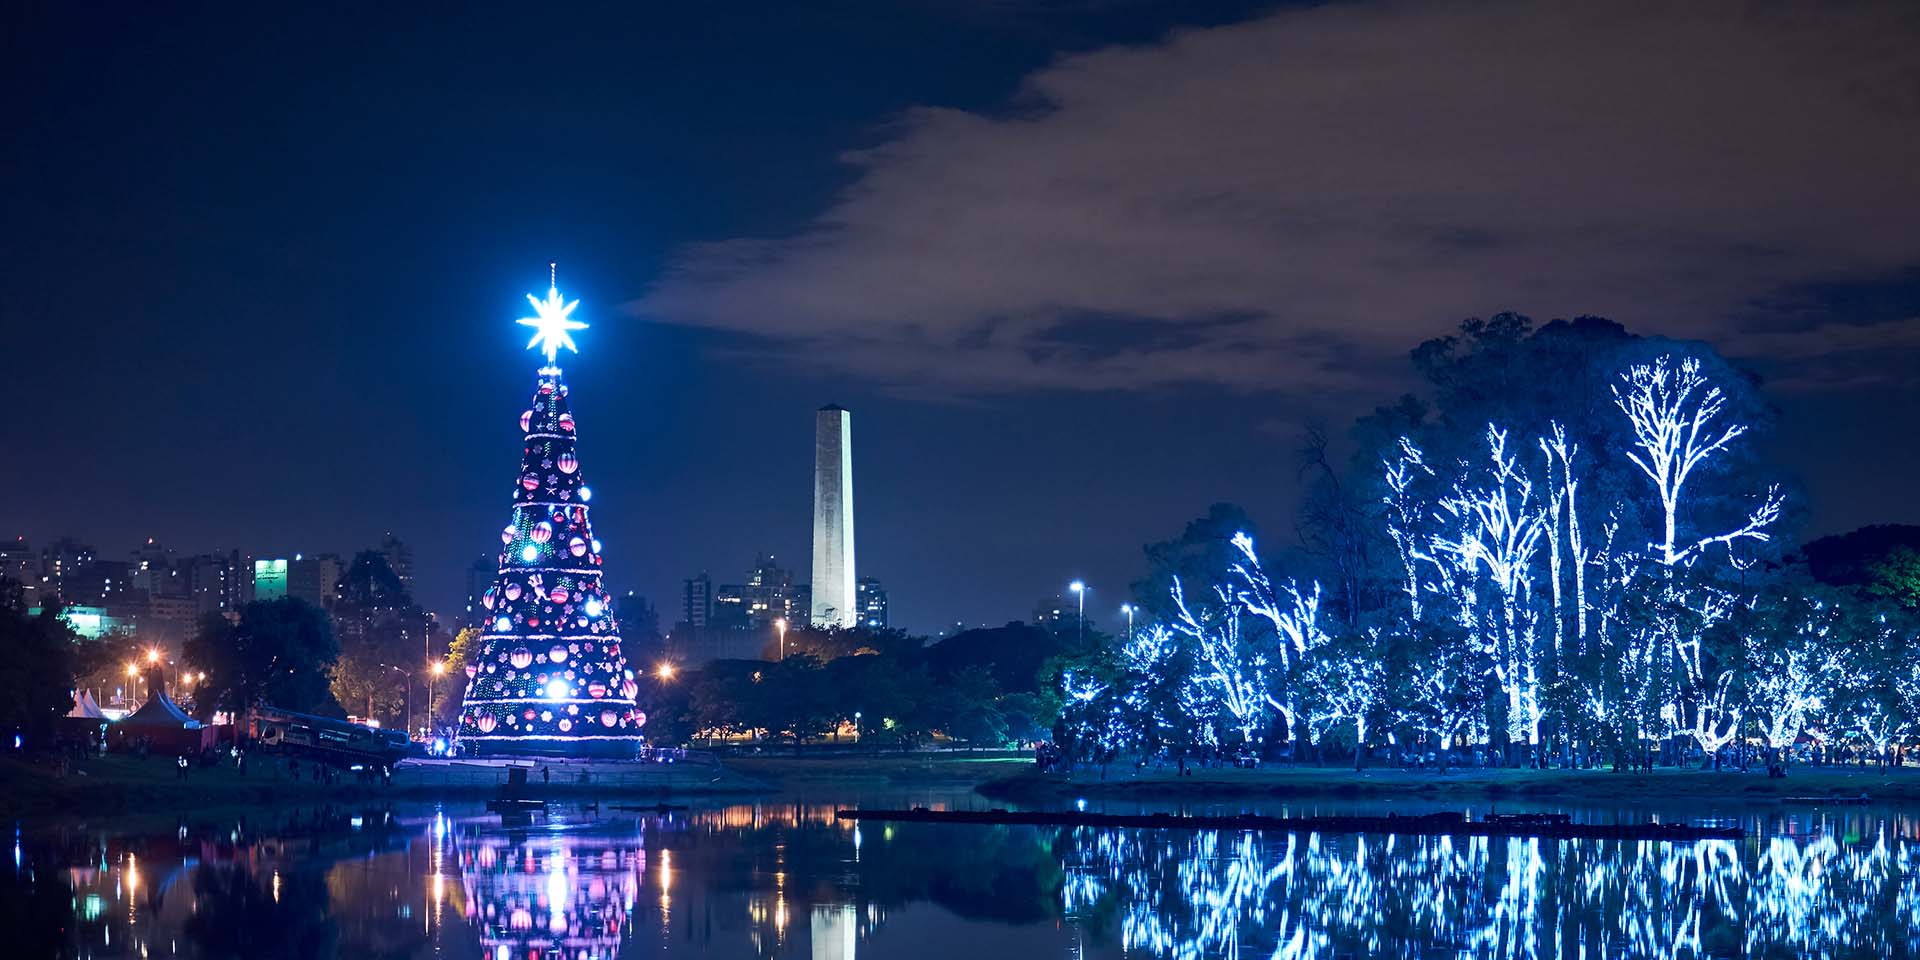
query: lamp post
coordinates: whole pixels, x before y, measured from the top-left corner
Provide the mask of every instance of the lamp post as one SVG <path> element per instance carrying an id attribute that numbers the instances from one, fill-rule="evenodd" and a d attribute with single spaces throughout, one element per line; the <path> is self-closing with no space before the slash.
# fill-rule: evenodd
<path id="1" fill-rule="evenodd" d="M 788 627 L 787 619 L 783 618 L 777 618 L 774 622 L 779 638 L 779 659 L 784 662 L 785 656 L 785 638 Z"/>
<path id="2" fill-rule="evenodd" d="M 1078 601 L 1078 609 L 1077 614 L 1080 644 L 1084 647 L 1085 635 L 1085 624 L 1084 619 L 1085 599 L 1088 589 L 1083 581 L 1075 580 L 1070 583 L 1069 588 L 1076 596 Z"/>
<path id="3" fill-rule="evenodd" d="M 404 728 L 409 739 L 411 739 L 412 732 L 411 719 L 411 702 L 412 672 L 396 665 L 387 665 L 389 669 L 402 673 L 406 678 L 405 691 Z"/>
<path id="4" fill-rule="evenodd" d="M 856 745 L 860 742 L 861 734 L 861 727 L 862 711 L 855 711 L 853 716 L 855 723 L 855 728 L 854 732 Z"/>
<path id="5" fill-rule="evenodd" d="M 446 673 L 446 664 L 442 661 L 433 661 L 430 666 L 432 679 L 428 688 L 427 705 L 428 725 L 430 734 L 433 721 L 433 702 L 439 680 Z M 428 740 L 431 742 L 431 735 Z"/>
<path id="6" fill-rule="evenodd" d="M 1130 643 L 1133 637 L 1134 617 L 1137 608 L 1130 603 L 1122 605 L 1121 611 L 1127 618 L 1127 642 Z"/>

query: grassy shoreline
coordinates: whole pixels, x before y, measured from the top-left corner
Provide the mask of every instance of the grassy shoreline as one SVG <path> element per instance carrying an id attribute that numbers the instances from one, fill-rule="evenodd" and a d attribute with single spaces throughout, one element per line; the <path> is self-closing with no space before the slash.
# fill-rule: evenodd
<path id="1" fill-rule="evenodd" d="M 316 783 L 310 775 L 297 781 L 276 766 L 257 765 L 243 774 L 229 766 L 195 767 L 182 780 L 170 756 L 141 760 L 123 756 L 92 758 L 62 776 L 46 766 L 0 759 L 0 813 L 11 818 L 26 818 L 167 813 L 197 813 L 210 808 L 254 808 L 403 801 L 481 802 L 495 797 L 505 772 L 496 780 L 468 778 L 457 782 L 405 764 L 397 769 L 392 784 L 362 783 L 350 774 L 331 783 Z M 637 799 L 655 801 L 676 798 L 762 795 L 774 789 L 766 782 L 725 769 L 701 771 L 698 775 L 670 775 L 666 770 L 649 780 L 621 782 L 604 777 L 580 783 L 571 773 L 580 768 L 552 763 L 557 775 L 547 784 L 534 772 L 530 795 L 562 801 Z"/>
<path id="2" fill-rule="evenodd" d="M 730 757 L 723 762 L 730 770 L 765 781 L 781 789 L 845 786 L 870 787 L 905 786 L 950 786 L 972 788 L 1032 767 L 1031 755 L 1022 752 L 984 751 L 977 753 L 917 753 L 786 755 L 761 755 Z"/>
<path id="3" fill-rule="evenodd" d="M 1677 769 L 1615 773 L 1605 770 L 1470 769 L 1446 774 L 1390 769 L 1359 771 L 1333 768 L 1271 767 L 1256 770 L 1202 769 L 1183 779 L 1170 770 L 1135 772 L 1110 769 L 1104 781 L 1096 770 L 1065 774 L 1042 774 L 1033 769 L 980 785 L 978 792 L 993 798 L 1032 803 L 1058 802 L 1084 798 L 1165 800 L 1351 799 L 1356 800 L 1423 800 L 1486 799 L 1574 802 L 1628 802 L 1695 799 L 1734 802 L 1776 802 L 1791 798 L 1867 797 L 1875 802 L 1920 804 L 1920 770 L 1879 771 L 1867 769 L 1793 768 L 1785 779 L 1770 779 L 1762 772 L 1704 771 Z"/>
<path id="4" fill-rule="evenodd" d="M 755 798 L 774 794 L 923 788 L 970 790 L 994 799 L 1036 805 L 1064 804 L 1080 799 L 1207 802 L 1301 799 L 1428 802 L 1485 799 L 1549 803 L 1627 803 L 1700 800 L 1721 803 L 1773 803 L 1792 798 L 1869 797 L 1873 802 L 1920 805 L 1920 771 L 1794 767 L 1784 780 L 1750 773 L 1664 769 L 1648 772 L 1488 769 L 1436 773 L 1385 768 L 1358 772 L 1341 768 L 1271 767 L 1256 770 L 1198 769 L 1182 779 L 1169 770 L 1110 768 L 1104 781 L 1097 771 L 1041 774 L 1022 753 L 973 753 L 766 755 L 734 757 L 719 765 L 652 775 L 642 770 L 624 783 L 604 775 L 607 769 L 554 764 L 553 781 L 543 784 L 535 772 L 533 795 L 565 802 Z M 499 786 L 492 780 L 434 780 L 432 772 L 403 765 L 391 786 L 346 779 L 323 785 L 257 768 L 243 776 L 229 767 L 196 768 L 182 781 L 168 758 L 141 760 L 116 756 L 90 760 L 64 777 L 43 766 L 0 759 L 0 813 L 15 819 L 201 813 L 210 810 L 410 801 L 478 802 L 493 798 Z M 576 776 L 580 769 L 600 771 L 584 784 Z"/>

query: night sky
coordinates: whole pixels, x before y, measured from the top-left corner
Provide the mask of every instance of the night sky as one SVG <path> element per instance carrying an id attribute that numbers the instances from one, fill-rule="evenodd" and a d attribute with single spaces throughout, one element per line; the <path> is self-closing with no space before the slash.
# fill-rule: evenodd
<path id="1" fill-rule="evenodd" d="M 1216 500 L 1241 502 L 1277 537 L 1291 529 L 1300 425 L 1334 425 L 1413 385 L 1405 351 L 1472 314 L 1609 315 L 1638 332 L 1706 339 L 1764 375 L 1779 412 L 1773 455 L 1810 494 L 1807 534 L 1920 519 L 1913 484 L 1920 458 L 1920 7 L 1910 3 L 1342 4 L 1314 8 L 1142 3 L 955 3 L 826 7 L 386 5 L 10 5 L 4 16 L 6 230 L 0 232 L 7 379 L 0 523 L 40 545 L 71 532 L 115 557 L 149 535 L 181 551 L 352 552 L 392 531 L 414 547 L 423 601 L 456 609 L 466 563 L 497 548 L 537 361 L 515 323 L 557 259 L 563 293 L 582 299 L 581 355 L 564 357 L 611 588 L 647 594 L 674 620 L 680 579 L 700 570 L 737 582 L 757 550 L 807 571 L 812 410 L 831 401 L 853 409 L 859 569 L 887 583 L 899 626 L 1005 622 L 1082 575 L 1109 623 L 1146 541 L 1166 538 Z"/>

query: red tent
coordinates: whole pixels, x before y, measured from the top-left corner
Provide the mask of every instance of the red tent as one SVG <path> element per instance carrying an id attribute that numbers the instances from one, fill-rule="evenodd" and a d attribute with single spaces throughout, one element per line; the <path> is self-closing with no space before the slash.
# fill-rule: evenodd
<path id="1" fill-rule="evenodd" d="M 189 716 L 167 695 L 160 671 L 156 669 L 149 676 L 152 695 L 137 711 L 112 724 L 110 728 L 111 743 L 118 749 L 134 749 L 143 741 L 155 753 L 198 754 L 203 745 L 203 729 L 201 724 Z"/>

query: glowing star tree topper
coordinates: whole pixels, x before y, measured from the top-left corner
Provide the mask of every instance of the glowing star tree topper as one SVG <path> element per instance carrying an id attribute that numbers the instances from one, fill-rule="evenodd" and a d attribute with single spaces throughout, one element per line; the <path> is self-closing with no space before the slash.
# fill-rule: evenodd
<path id="1" fill-rule="evenodd" d="M 527 297 L 537 316 L 518 319 L 517 324 L 534 328 L 535 332 L 527 348 L 544 350 L 549 364 L 555 363 L 561 346 L 577 353 L 578 349 L 571 336 L 571 331 L 588 328 L 587 323 L 570 318 L 579 301 L 566 302 L 557 292 L 557 277 L 550 277 L 550 287 L 545 301 L 536 299 L 531 293 Z"/>

